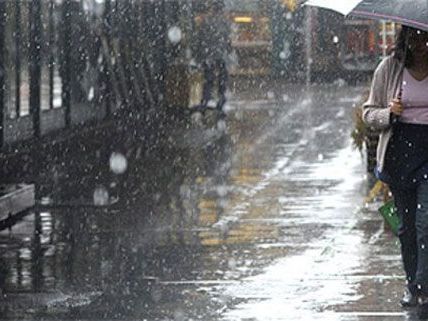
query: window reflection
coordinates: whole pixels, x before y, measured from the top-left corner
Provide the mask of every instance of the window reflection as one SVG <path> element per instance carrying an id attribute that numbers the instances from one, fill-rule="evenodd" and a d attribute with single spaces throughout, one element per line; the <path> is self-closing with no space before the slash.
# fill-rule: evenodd
<path id="1" fill-rule="evenodd" d="M 62 80 L 59 72 L 60 44 L 60 34 L 55 30 L 59 30 L 59 24 L 61 17 L 61 2 L 51 0 L 42 2 L 42 21 L 44 40 L 42 43 L 42 51 L 41 86 L 41 109 L 44 110 L 62 107 Z"/>
<path id="2" fill-rule="evenodd" d="M 29 20 L 29 1 L 9 1 L 6 5 L 7 18 L 6 16 L 5 34 L 6 52 L 5 56 L 6 64 L 6 93 L 7 91 L 6 103 L 8 114 L 11 119 L 30 114 L 29 95 L 29 33 L 30 29 Z"/>

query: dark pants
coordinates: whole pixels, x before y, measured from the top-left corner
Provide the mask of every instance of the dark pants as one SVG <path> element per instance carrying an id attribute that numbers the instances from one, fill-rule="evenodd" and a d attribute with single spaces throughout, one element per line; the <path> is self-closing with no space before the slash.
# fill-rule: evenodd
<path id="1" fill-rule="evenodd" d="M 207 62 L 203 63 L 204 75 L 205 80 L 203 90 L 203 98 L 202 105 L 206 105 L 212 97 L 213 89 L 216 78 L 218 77 L 218 91 L 219 101 L 217 105 L 218 109 L 222 107 L 226 100 L 226 95 L 225 97 L 227 86 L 228 74 L 225 62 L 221 59 L 218 59 L 211 62 Z"/>
<path id="2" fill-rule="evenodd" d="M 401 225 L 398 232 L 401 245 L 402 258 L 409 288 L 412 293 L 421 293 L 428 296 L 428 148 L 428 126 L 402 123 L 396 123 L 393 129 L 393 135 L 389 143 L 385 158 L 385 169 L 390 177 L 389 185 L 391 189 L 401 222 Z"/>
<path id="3" fill-rule="evenodd" d="M 391 189 L 401 222 L 398 233 L 401 245 L 401 250 L 403 262 L 409 289 L 413 294 L 420 293 L 428 296 L 428 181 L 424 180 L 414 187 L 416 188 L 406 189 L 402 189 L 391 187 Z"/>

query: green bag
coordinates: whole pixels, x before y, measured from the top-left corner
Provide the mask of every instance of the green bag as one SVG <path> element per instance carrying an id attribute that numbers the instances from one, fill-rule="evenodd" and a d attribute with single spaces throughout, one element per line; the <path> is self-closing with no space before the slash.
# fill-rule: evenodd
<path id="1" fill-rule="evenodd" d="M 394 200 L 390 200 L 384 204 L 378 209 L 381 214 L 389 226 L 392 232 L 397 236 L 398 234 L 398 229 L 400 224 L 400 220 L 394 202 Z"/>

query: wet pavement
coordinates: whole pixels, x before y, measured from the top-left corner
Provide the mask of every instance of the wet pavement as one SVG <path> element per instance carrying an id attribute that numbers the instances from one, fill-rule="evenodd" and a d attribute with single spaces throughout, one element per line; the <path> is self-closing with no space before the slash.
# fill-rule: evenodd
<path id="1" fill-rule="evenodd" d="M 380 204 L 363 204 L 369 183 L 361 155 L 351 148 L 352 108 L 361 98 L 365 88 L 340 86 L 315 86 L 306 90 L 296 86 L 272 84 L 267 87 L 239 88 L 233 92 L 223 120 L 211 111 L 189 115 L 187 126 L 178 126 L 165 132 L 166 139 L 155 146 L 144 146 L 134 142 L 125 150 L 116 144 L 103 153 L 123 152 L 127 160 L 125 173 L 90 172 L 94 166 L 74 165 L 72 174 L 54 170 L 55 189 L 49 185 L 49 173 L 41 174 L 39 196 L 45 205 L 25 216 L 10 229 L 0 231 L 0 270 L 7 273 L 4 286 L 5 298 L 0 304 L 1 319 L 10 320 L 86 320 L 243 320 L 247 321 L 294 320 L 415 320 L 414 311 L 403 311 L 398 305 L 404 284 L 397 240 L 384 227 L 376 209 Z M 56 159 L 54 168 L 67 166 L 72 160 Z M 91 206 L 92 198 L 104 206 Z M 105 158 L 94 156 L 93 164 Z"/>

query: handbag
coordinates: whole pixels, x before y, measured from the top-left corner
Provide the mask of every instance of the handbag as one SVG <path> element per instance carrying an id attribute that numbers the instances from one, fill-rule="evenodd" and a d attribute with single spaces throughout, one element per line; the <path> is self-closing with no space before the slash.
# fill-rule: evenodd
<path id="1" fill-rule="evenodd" d="M 397 212 L 393 198 L 385 203 L 378 209 L 380 213 L 391 230 L 394 234 L 394 235 L 398 236 L 398 231 L 400 224 L 400 219 Z"/>

